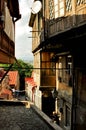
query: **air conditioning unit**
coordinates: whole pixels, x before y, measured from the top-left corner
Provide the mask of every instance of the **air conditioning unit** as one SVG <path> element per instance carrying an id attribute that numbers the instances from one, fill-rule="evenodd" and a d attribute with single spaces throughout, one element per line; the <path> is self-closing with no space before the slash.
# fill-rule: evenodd
<path id="1" fill-rule="evenodd" d="M 70 130 L 70 126 L 64 126 L 64 130 Z"/>
<path id="2" fill-rule="evenodd" d="M 5 18 L 4 19 L 4 15 L 1 15 L 0 17 L 0 21 L 4 22 Z"/>

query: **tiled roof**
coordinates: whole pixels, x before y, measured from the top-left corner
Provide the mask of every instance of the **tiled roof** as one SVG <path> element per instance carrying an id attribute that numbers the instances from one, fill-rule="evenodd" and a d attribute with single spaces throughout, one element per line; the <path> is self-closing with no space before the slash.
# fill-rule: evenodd
<path id="1" fill-rule="evenodd" d="M 9 78 L 9 84 L 11 85 L 15 85 L 17 80 L 18 72 L 19 71 L 10 71 L 8 72 Z"/>
<path id="2" fill-rule="evenodd" d="M 30 85 L 31 86 L 36 87 L 34 86 L 38 86 L 37 85 L 34 80 L 33 78 L 26 77 L 25 80 L 26 83 L 27 81 Z"/>

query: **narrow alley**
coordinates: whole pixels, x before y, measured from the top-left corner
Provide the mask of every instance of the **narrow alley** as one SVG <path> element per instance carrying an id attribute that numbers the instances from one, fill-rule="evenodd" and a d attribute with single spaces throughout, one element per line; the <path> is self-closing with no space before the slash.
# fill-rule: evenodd
<path id="1" fill-rule="evenodd" d="M 52 122 L 51 125 L 47 123 L 44 119 L 41 118 L 41 115 L 40 117 L 38 113 L 37 115 L 37 111 L 41 112 L 42 111 L 39 111 L 40 110 L 34 111 L 35 110 L 31 107 L 27 107 L 24 103 L 16 101 L 16 102 L 3 101 L 1 102 L 0 100 L 0 105 L 1 103 L 0 108 L 0 130 L 53 130 L 57 129 L 55 130 L 61 130 L 57 128 L 59 128 L 56 124 Z M 47 120 L 48 118 L 47 116 L 47 119 L 45 115 L 45 117 Z M 43 113 L 42 114 L 42 116 L 44 116 Z M 29 104 L 28 106 L 30 106 Z"/>

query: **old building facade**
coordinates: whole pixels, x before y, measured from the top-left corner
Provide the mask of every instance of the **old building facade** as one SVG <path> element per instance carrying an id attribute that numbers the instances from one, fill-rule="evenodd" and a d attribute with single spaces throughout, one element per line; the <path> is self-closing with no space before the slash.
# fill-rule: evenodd
<path id="1" fill-rule="evenodd" d="M 50 1 L 44 0 L 40 0 L 42 4 L 42 9 L 36 14 L 31 13 L 30 21 L 29 22 L 29 26 L 32 27 L 32 50 L 34 57 L 34 70 L 36 77 L 37 84 L 45 97 L 51 95 L 51 92 L 55 87 L 58 93 L 56 98 L 57 100 L 57 108 L 61 115 L 60 126 L 65 130 L 81 130 L 81 129 L 85 130 L 86 128 L 86 97 L 85 95 L 86 91 L 85 87 L 86 77 L 86 68 L 85 57 L 86 53 L 85 49 L 86 31 L 86 1 L 84 0 L 48 0 Z"/>
<path id="2" fill-rule="evenodd" d="M 11 66 L 8 69 L 0 79 L 0 93 L 2 92 L 2 86 L 4 86 L 3 88 L 7 88 L 7 86 L 9 86 L 6 81 L 8 81 L 7 74 L 12 66 L 13 62 L 14 64 L 15 58 L 15 22 L 21 18 L 21 16 L 19 10 L 19 4 L 18 0 L 12 1 L 14 0 L 0 0 L 0 62 L 1 64 L 5 63 L 3 64 L 8 64 Z M 6 93 L 7 89 L 6 91 L 3 93 Z"/>
<path id="3" fill-rule="evenodd" d="M 21 16 L 19 12 L 19 5 L 18 0 L 14 0 L 16 1 L 14 3 L 13 0 L 0 0 L 0 63 L 13 63 L 15 59 L 15 23 L 19 18 L 20 20 Z"/>

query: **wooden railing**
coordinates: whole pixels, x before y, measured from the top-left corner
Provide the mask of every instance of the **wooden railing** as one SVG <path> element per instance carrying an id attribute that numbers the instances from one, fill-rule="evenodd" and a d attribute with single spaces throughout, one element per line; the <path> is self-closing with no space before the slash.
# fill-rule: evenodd
<path id="1" fill-rule="evenodd" d="M 51 20 L 51 22 L 50 20 L 48 24 L 49 26 L 49 31 L 47 32 L 49 32 L 48 36 L 51 37 L 55 35 L 66 31 L 72 29 L 70 28 L 74 28 L 83 24 L 86 24 L 86 4 L 81 5 L 77 6 L 76 7 L 75 11 L 76 10 L 73 15 L 73 12 L 71 11 L 70 15 L 64 15 L 64 17 L 60 17 L 56 19 Z"/>

